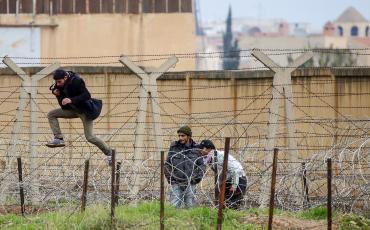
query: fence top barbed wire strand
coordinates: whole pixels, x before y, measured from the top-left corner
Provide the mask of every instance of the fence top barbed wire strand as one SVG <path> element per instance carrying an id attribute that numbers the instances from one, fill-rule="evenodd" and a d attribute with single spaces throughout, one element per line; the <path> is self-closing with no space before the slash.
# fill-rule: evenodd
<path id="1" fill-rule="evenodd" d="M 157 86 L 162 87 L 177 87 L 181 89 L 158 90 L 158 92 L 166 92 L 186 90 L 201 90 L 211 88 L 216 88 L 214 89 L 221 88 L 241 86 L 265 86 L 267 87 L 272 86 L 272 82 L 266 83 L 265 84 L 249 82 L 245 83 L 238 82 L 237 84 L 228 84 L 227 86 L 219 85 L 213 86 L 207 85 L 187 86 L 176 84 L 157 84 Z M 335 83 L 338 84 L 342 84 L 347 83 L 345 79 L 338 78 L 334 80 L 330 79 L 309 79 L 310 83 L 314 85 L 318 84 L 319 85 L 331 84 Z M 293 86 L 297 85 L 301 86 L 303 82 L 302 83 L 302 79 L 297 79 L 293 78 L 292 83 L 288 84 L 275 84 L 275 86 Z M 13 88 L 21 89 L 20 84 L 12 86 L 13 85 L 4 86 L 0 86 L 0 88 L 6 89 Z M 351 79 L 351 82 L 355 83 L 359 83 L 368 82 L 367 79 Z M 133 84 L 114 84 L 118 87 L 129 86 L 139 86 L 135 83 Z M 104 88 L 108 85 L 101 85 L 97 86 L 93 85 L 88 88 Z M 186 75 L 180 72 L 172 73 L 174 75 Z M 144 86 L 155 86 L 152 84 L 141 84 Z M 41 87 L 39 86 L 26 86 L 30 88 L 37 87 Z M 198 75 L 206 74 L 207 73 L 201 72 Z M 5 90 L 0 92 L 11 92 L 7 90 Z M 132 92 L 130 91 L 124 91 L 122 93 Z M 318 76 L 317 74 L 313 76 Z M 169 74 L 168 72 L 165 74 Z"/>
<path id="2" fill-rule="evenodd" d="M 324 53 L 339 54 L 362 55 L 370 55 L 370 53 L 361 53 L 361 52 L 370 50 L 370 48 L 357 49 L 255 49 L 260 50 L 271 56 L 274 55 L 282 55 L 295 54 L 305 52 Z M 138 62 L 157 61 L 167 59 L 167 57 L 174 55 L 181 59 L 188 58 L 221 58 L 228 57 L 227 54 L 231 54 L 229 52 L 218 51 L 220 52 L 216 52 L 190 53 L 184 53 L 162 54 L 152 54 L 130 55 L 126 55 L 129 57 L 143 57 L 147 56 L 152 57 L 160 57 L 162 58 L 157 58 L 138 60 L 134 60 L 134 62 Z M 17 56 L 9 57 L 7 58 L 20 59 L 28 59 L 26 60 L 38 59 L 39 60 L 44 59 L 48 60 L 53 59 L 60 59 L 64 60 L 73 59 L 95 59 L 114 58 L 116 59 L 121 57 L 123 55 L 98 55 L 96 56 L 92 56 L 60 57 L 25 57 Z M 112 61 L 110 62 L 62 62 L 62 64 L 68 65 L 98 65 L 121 64 L 117 61 Z M 253 58 L 254 62 L 259 62 L 251 55 L 240 55 L 242 59 L 245 58 Z M 15 64 L 32 65 L 37 64 L 39 65 L 41 63 L 23 62 L 25 63 L 18 62 Z M 226 54 L 226 55 L 213 57 L 211 56 L 206 56 L 204 57 L 200 55 L 212 55 L 215 54 Z M 247 49 L 245 50 L 241 50 L 241 52 L 250 52 L 254 49 Z M 282 52 L 283 50 L 290 51 L 295 51 L 293 52 Z M 295 67 L 280 67 L 283 68 L 297 68 Z M 245 70 L 251 68 L 240 68 Z M 42 63 L 45 64 L 52 64 L 50 63 Z M 261 68 L 266 69 L 265 66 Z M 351 50 L 354 51 L 356 52 L 351 52 Z M 331 68 L 336 68 L 334 67 L 328 67 Z M 3 58 L 8 57 L 4 56 Z"/>
<path id="3" fill-rule="evenodd" d="M 165 57 L 172 56 L 192 56 L 201 55 L 218 54 L 229 53 L 250 52 L 256 50 L 269 53 L 280 52 L 276 55 L 285 55 L 291 53 L 281 53 L 286 51 L 290 51 L 300 53 L 305 52 L 329 53 L 333 53 L 337 54 L 342 52 L 352 54 L 358 54 L 356 53 L 348 53 L 351 51 L 369 51 L 370 53 L 370 48 L 343 48 L 345 49 L 338 48 L 332 49 L 334 48 L 322 48 L 300 49 L 289 49 L 285 48 L 277 49 L 265 49 L 255 48 L 253 49 L 242 49 L 239 51 L 228 51 L 200 52 L 177 53 L 157 54 L 133 54 L 121 55 L 123 54 L 117 55 L 107 55 L 85 56 L 76 56 L 68 57 L 70 56 L 54 57 L 41 57 L 43 58 L 36 57 L 14 56 L 3 56 L 2 58 L 8 57 L 14 59 L 69 59 L 98 58 L 119 58 L 123 56 L 132 57 L 158 57 L 167 56 Z"/>

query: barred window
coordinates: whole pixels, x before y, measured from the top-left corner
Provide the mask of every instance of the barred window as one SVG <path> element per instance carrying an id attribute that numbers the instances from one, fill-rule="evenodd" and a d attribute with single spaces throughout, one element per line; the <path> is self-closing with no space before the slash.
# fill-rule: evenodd
<path id="1" fill-rule="evenodd" d="M 19 0 L 19 3 L 17 7 L 17 0 L 0 0 L 0 14 L 15 14 L 16 12 L 21 13 L 33 13 L 34 7 L 33 2 L 35 4 L 36 14 L 64 14 L 107 13 L 129 13 L 133 14 L 144 13 L 167 13 L 188 12 L 192 12 L 192 0 L 35 0 L 35 2 L 31 0 Z M 18 6 L 18 12 L 16 9 Z M 53 12 L 50 12 L 51 8 Z"/>

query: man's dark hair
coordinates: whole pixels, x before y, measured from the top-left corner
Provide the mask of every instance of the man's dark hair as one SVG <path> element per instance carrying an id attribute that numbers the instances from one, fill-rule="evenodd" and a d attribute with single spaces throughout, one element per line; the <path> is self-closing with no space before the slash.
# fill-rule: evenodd
<path id="1" fill-rule="evenodd" d="M 205 148 L 210 149 L 216 149 L 212 141 L 207 139 L 206 140 L 202 140 L 200 144 L 199 143 L 199 148 L 202 149 L 205 147 Z"/>
<path id="2" fill-rule="evenodd" d="M 67 76 L 67 72 L 65 70 L 61 69 L 57 69 L 54 73 L 53 75 L 53 79 L 56 80 L 64 79 L 65 76 Z"/>

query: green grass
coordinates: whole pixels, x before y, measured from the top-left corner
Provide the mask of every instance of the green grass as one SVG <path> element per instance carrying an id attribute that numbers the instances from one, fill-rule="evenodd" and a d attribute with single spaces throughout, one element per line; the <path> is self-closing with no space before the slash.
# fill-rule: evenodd
<path id="1" fill-rule="evenodd" d="M 17 215 L 0 215 L 0 229 L 28 230 L 49 229 L 78 229 L 87 230 L 111 229 L 110 212 L 110 206 L 90 206 L 84 213 L 67 211 L 61 211 L 44 213 L 37 215 L 29 215 L 24 218 Z M 190 209 L 179 209 L 166 205 L 165 208 L 165 229 L 185 230 L 190 229 L 203 230 L 216 229 L 217 221 L 217 210 L 205 207 L 198 207 Z M 121 205 L 116 208 L 117 225 L 118 229 L 125 229 L 144 230 L 159 229 L 159 212 L 160 208 L 158 202 L 143 202 L 136 206 L 130 205 Z M 252 208 L 252 209 L 240 211 L 224 209 L 223 229 L 228 230 L 238 229 L 247 230 L 261 229 L 260 226 L 245 223 L 246 217 L 257 216 L 267 218 L 268 214 L 268 209 L 264 209 Z M 341 230 L 359 229 L 364 230 L 370 230 L 370 220 L 358 215 L 348 215 L 335 212 L 337 214 L 333 216 L 335 222 L 339 223 Z M 310 220 L 326 220 L 326 207 L 318 207 L 296 213 L 288 212 L 277 209 L 273 210 L 276 216 L 289 217 Z"/>
<path id="2" fill-rule="evenodd" d="M 8 215 L 0 216 L 0 229 L 23 229 L 25 230 L 42 229 L 108 229 L 111 227 L 110 218 L 110 207 L 99 206 L 90 207 L 83 213 L 53 212 L 40 214 L 36 216 L 28 216 L 25 218 L 15 215 Z M 165 229 L 197 229 L 201 230 L 206 229 L 215 229 L 217 224 L 217 210 L 204 207 L 198 207 L 191 209 L 176 209 L 170 206 L 166 205 L 165 210 Z M 116 208 L 117 227 L 120 229 L 133 229 L 137 230 L 146 229 L 159 229 L 159 212 L 160 208 L 158 202 L 148 202 L 133 206 L 120 206 Z M 224 211 L 223 229 L 259 229 L 255 226 L 243 223 L 242 218 L 246 213 L 240 211 L 228 210 Z"/>
<path id="3" fill-rule="evenodd" d="M 370 219 L 367 218 L 363 216 L 352 214 L 343 214 L 339 213 L 335 210 L 333 213 L 333 221 L 337 220 L 339 222 L 340 230 L 370 230 Z M 327 217 L 327 211 L 326 207 L 318 207 L 307 210 L 298 213 L 296 217 L 309 220 L 325 220 Z"/>
<path id="4" fill-rule="evenodd" d="M 327 218 L 327 208 L 325 207 L 318 207 L 314 208 L 299 212 L 297 216 L 303 219 L 314 220 L 322 220 Z M 336 215 L 336 211 L 333 211 L 332 216 L 334 219 Z"/>
<path id="5" fill-rule="evenodd" d="M 340 226 L 340 230 L 370 230 L 370 219 L 366 219 L 365 217 L 352 215 L 344 215 L 342 218 L 342 220 Z"/>

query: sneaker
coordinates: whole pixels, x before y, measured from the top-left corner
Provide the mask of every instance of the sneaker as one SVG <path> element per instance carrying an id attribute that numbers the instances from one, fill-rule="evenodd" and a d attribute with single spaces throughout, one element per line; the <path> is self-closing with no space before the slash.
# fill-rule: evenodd
<path id="1" fill-rule="evenodd" d="M 46 146 L 51 148 L 60 147 L 64 147 L 65 145 L 64 140 L 56 138 L 55 139 L 47 143 Z"/>
<path id="2" fill-rule="evenodd" d="M 110 166 L 112 166 L 112 156 L 111 155 L 107 155 L 106 158 L 107 164 Z"/>

